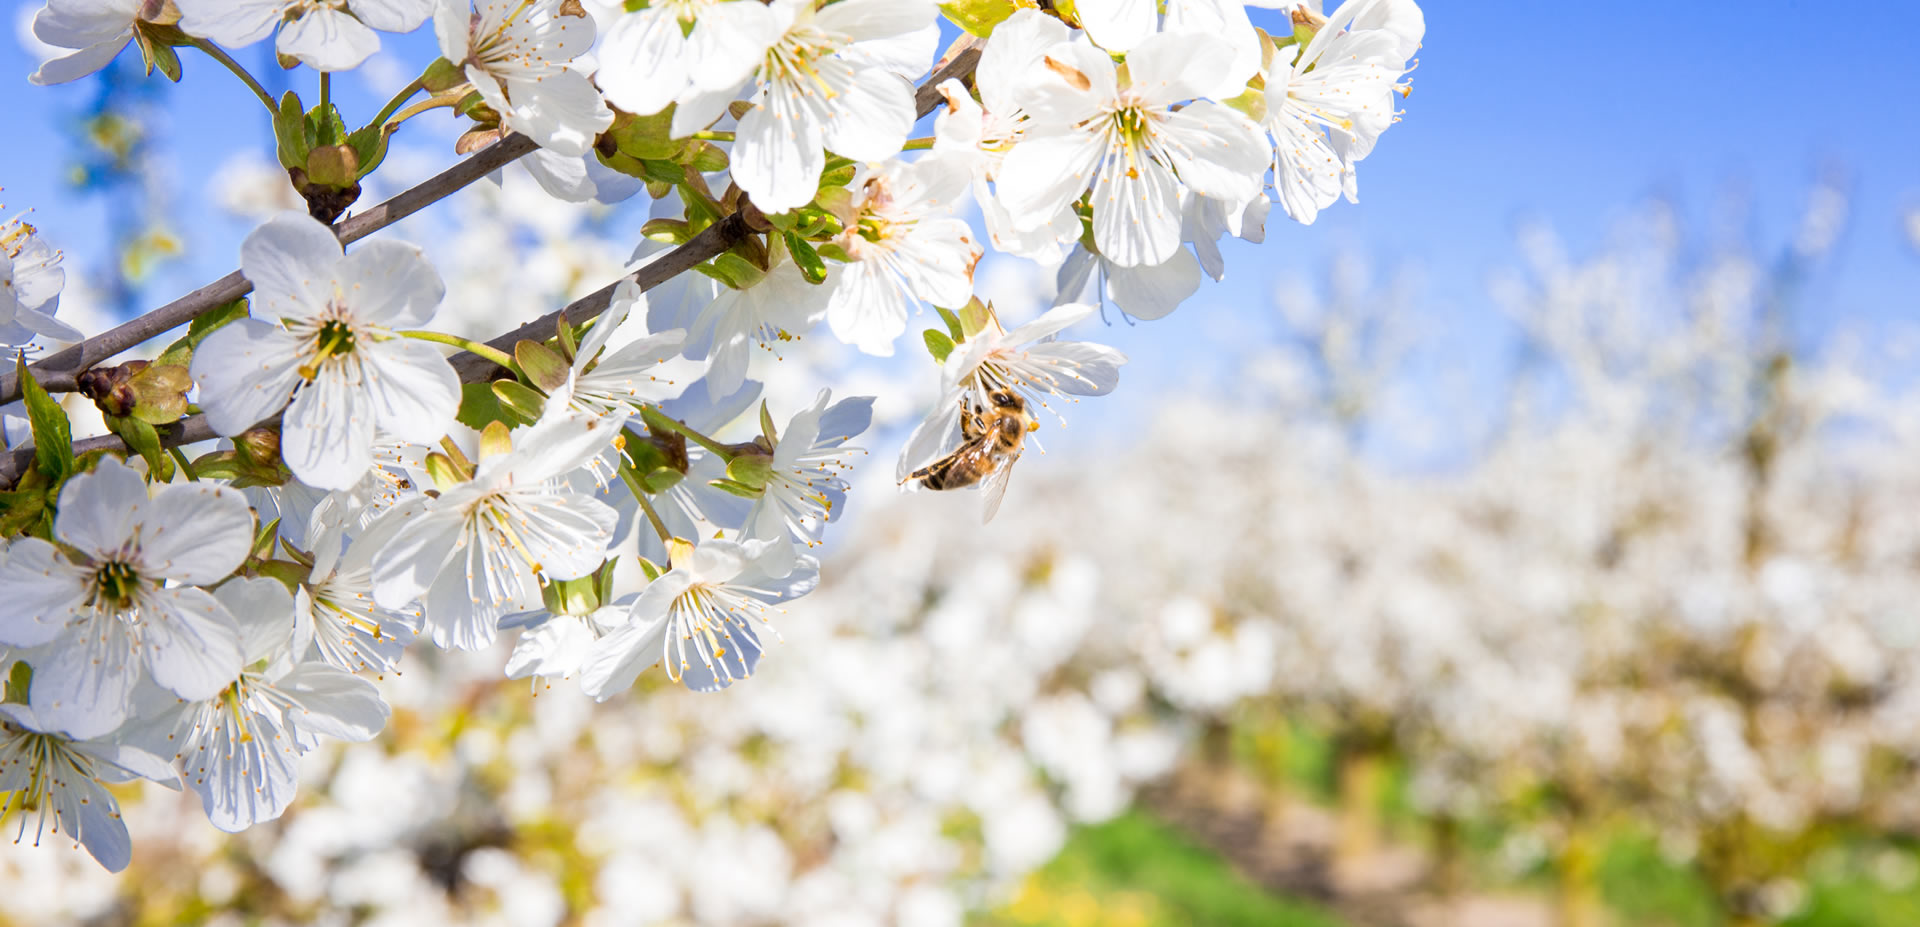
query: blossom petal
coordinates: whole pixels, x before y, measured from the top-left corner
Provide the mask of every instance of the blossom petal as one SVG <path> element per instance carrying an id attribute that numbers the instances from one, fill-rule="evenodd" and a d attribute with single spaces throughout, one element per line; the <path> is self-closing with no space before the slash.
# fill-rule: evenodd
<path id="1" fill-rule="evenodd" d="M 189 702 L 211 699 L 240 675 L 243 657 L 238 627 L 226 608 L 204 590 L 196 588 L 157 589 L 142 607 L 142 643 L 147 651 L 147 663 L 155 682 Z"/>
<path id="2" fill-rule="evenodd" d="M 318 735 L 354 742 L 363 742 L 373 739 L 385 726 L 392 712 L 373 683 L 321 662 L 308 662 L 297 666 L 275 682 L 275 687 L 293 703 L 286 715 L 288 723 L 304 736 Z"/>
<path id="3" fill-rule="evenodd" d="M 90 593 L 90 574 L 86 569 L 68 562 L 52 544 L 37 538 L 25 537 L 14 540 L 0 555 L 0 589 L 7 590 L 0 598 L 0 645 L 12 647 L 36 647 L 52 641 L 82 609 Z"/>
<path id="4" fill-rule="evenodd" d="M 288 402 L 301 382 L 298 372 L 306 343 L 277 324 L 253 319 L 241 319 L 215 330 L 204 340 L 191 361 L 190 374 L 199 387 L 199 403 L 215 433 L 227 436 L 237 435 L 278 413 Z"/>
<path id="5" fill-rule="evenodd" d="M 142 524 L 138 563 L 142 575 L 162 577 L 196 585 L 209 585 L 226 578 L 243 564 L 253 541 L 253 517 L 244 496 L 237 490 L 204 482 L 167 486 L 159 491 L 140 514 Z"/>
<path id="6" fill-rule="evenodd" d="M 454 423 L 461 397 L 460 379 L 446 358 L 430 343 L 407 339 L 396 339 L 366 346 L 362 351 L 366 401 L 379 431 L 403 441 L 425 443 L 439 440 Z"/>
<path id="7" fill-rule="evenodd" d="M 255 319 L 310 319 L 325 310 L 332 296 L 333 272 L 343 257 L 342 247 L 332 231 L 310 216 L 289 212 L 275 216 L 251 232 L 242 243 L 240 262 L 243 275 L 254 285 L 251 312 Z"/>
<path id="8" fill-rule="evenodd" d="M 104 457 L 93 471 L 75 474 L 62 486 L 53 531 L 59 540 L 95 558 L 119 555 L 133 537 L 143 518 L 143 512 L 149 501 L 148 486 L 139 473 L 116 458 Z"/>
<path id="9" fill-rule="evenodd" d="M 339 261 L 334 272 L 342 298 L 355 322 L 373 323 L 392 329 L 410 328 L 425 323 L 433 314 L 444 296 L 445 286 L 439 275 L 418 246 L 403 242 L 383 239 L 361 244 Z"/>
<path id="10" fill-rule="evenodd" d="M 331 360 L 295 398 L 283 418 L 281 454 L 289 469 L 304 483 L 320 489 L 344 490 L 355 486 L 371 465 L 376 420 L 371 396 L 360 384 L 349 382 L 344 360 Z"/>

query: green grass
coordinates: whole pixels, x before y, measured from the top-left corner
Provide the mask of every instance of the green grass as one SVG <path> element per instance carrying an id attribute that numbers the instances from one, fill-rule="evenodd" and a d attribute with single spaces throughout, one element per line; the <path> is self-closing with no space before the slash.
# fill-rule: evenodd
<path id="1" fill-rule="evenodd" d="M 1222 860 L 1146 814 L 1134 811 L 1102 824 L 1078 829 L 1060 855 L 1030 877 L 1014 901 L 974 921 L 980 927 L 1094 927 L 1344 927 L 1344 923 L 1308 904 L 1273 896 L 1239 876 Z"/>

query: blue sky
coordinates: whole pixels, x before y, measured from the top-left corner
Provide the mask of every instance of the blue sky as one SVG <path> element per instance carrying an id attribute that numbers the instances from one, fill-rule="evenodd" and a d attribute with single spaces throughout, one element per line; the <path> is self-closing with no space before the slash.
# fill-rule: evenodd
<path id="1" fill-rule="evenodd" d="M 1751 203 L 1748 220 L 1714 234 L 1744 236 L 1774 248 L 1790 236 L 1815 174 L 1836 167 L 1848 176 L 1854 215 L 1838 257 L 1811 283 L 1810 302 L 1822 310 L 1808 325 L 1878 328 L 1914 320 L 1920 269 L 1900 230 L 1903 212 L 1920 204 L 1920 121 L 1910 115 L 1915 90 L 1911 37 L 1920 33 L 1920 4 L 1752 2 L 1639 5 L 1436 1 L 1427 4 L 1428 33 L 1404 117 L 1360 170 L 1361 204 L 1335 206 L 1309 228 L 1275 217 L 1264 246 L 1229 246 L 1229 277 L 1161 323 L 1114 327 L 1107 339 L 1131 354 L 1133 383 L 1178 384 L 1207 372 L 1207 340 L 1266 320 L 1280 275 L 1318 276 L 1330 254 L 1364 252 L 1376 268 L 1412 267 L 1423 283 L 1420 307 L 1436 372 L 1480 375 L 1504 365 L 1511 335 L 1485 294 L 1488 273 L 1515 264 L 1513 232 L 1522 219 L 1545 219 L 1579 252 L 1600 243 L 1619 218 L 1654 194 L 1671 199 L 1695 227 L 1710 227 L 1731 198 Z M 35 63 L 16 41 L 0 41 L 0 80 L 14 81 L 5 109 L 19 138 L 52 140 L 0 146 L 0 203 L 36 207 L 34 219 L 81 269 L 103 263 L 104 207 L 96 200 L 76 200 L 64 182 L 62 124 L 93 95 L 90 85 L 35 89 L 24 81 Z M 210 62 L 183 50 L 195 94 L 171 93 L 158 140 L 183 200 L 199 196 L 205 175 L 237 146 L 271 149 L 263 113 L 249 95 Z M 153 281 L 146 301 L 155 304 L 231 269 L 241 228 L 226 218 L 190 215 L 183 223 L 189 255 Z M 278 72 L 264 43 L 237 53 L 245 64 L 312 96 L 310 71 Z M 380 103 L 365 79 L 350 74 L 334 90 L 352 117 L 367 118 Z M 431 36 L 423 31 L 386 45 L 409 68 L 433 57 Z M 407 130 L 423 145 L 444 120 Z M 34 4 L 11 8 L 8 28 Z M 398 86 L 411 69 L 381 85 Z"/>

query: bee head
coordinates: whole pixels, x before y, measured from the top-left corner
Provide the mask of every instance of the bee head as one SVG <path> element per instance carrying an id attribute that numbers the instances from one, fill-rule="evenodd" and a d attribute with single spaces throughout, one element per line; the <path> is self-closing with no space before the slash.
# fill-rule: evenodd
<path id="1" fill-rule="evenodd" d="M 1003 389 L 997 389 L 988 393 L 988 399 L 995 407 L 1005 410 L 1020 411 L 1024 410 L 1024 400 L 1011 390 Z"/>

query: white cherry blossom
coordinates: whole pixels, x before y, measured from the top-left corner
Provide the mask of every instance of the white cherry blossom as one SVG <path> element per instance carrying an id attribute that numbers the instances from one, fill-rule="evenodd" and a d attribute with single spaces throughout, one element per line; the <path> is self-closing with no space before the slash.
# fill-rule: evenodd
<path id="1" fill-rule="evenodd" d="M 910 473 L 958 443 L 960 413 L 986 409 L 988 392 L 1007 388 L 1021 395 L 1031 406 L 1047 408 L 1048 397 L 1106 395 L 1118 385 L 1119 367 L 1126 363 L 1125 355 L 1111 347 L 1090 342 L 1058 340 L 1059 333 L 1097 313 L 1096 305 L 1070 304 L 1054 308 L 1011 330 L 1004 329 L 995 316 L 989 316 L 986 327 L 958 346 L 943 364 L 941 398 L 905 442 L 896 469 L 896 478 L 905 481 Z"/>
<path id="2" fill-rule="evenodd" d="M 134 26 L 150 3 L 146 0 L 47 0 L 46 4 L 34 17 L 32 31 L 35 38 L 57 48 L 72 49 L 71 53 L 47 60 L 28 78 L 31 83 L 44 86 L 69 82 L 95 73 L 109 64 L 132 40 Z"/>
<path id="3" fill-rule="evenodd" d="M 442 0 L 434 14 L 435 30 L 443 56 L 463 68 L 466 76 L 490 107 L 500 114 L 503 127 L 528 135 L 546 150 L 560 157 L 579 158 L 588 153 L 596 137 L 610 126 L 614 116 L 586 75 L 568 64 L 593 46 L 595 22 L 583 12 L 567 13 L 565 0 L 479 0 L 477 11 L 468 0 Z"/>
<path id="4" fill-rule="evenodd" d="M 395 670 L 403 651 L 415 640 L 422 626 L 420 610 L 382 608 L 372 596 L 372 558 L 375 552 L 371 544 L 357 543 L 344 546 L 342 527 L 337 525 L 316 526 L 318 536 L 312 545 L 314 560 L 309 579 L 295 596 L 302 623 L 311 628 L 313 651 L 325 662 L 346 671 L 382 676 Z"/>
<path id="5" fill-rule="evenodd" d="M 632 278 L 626 278 L 616 287 L 608 307 L 580 342 L 572 363 L 572 386 L 567 398 L 573 408 L 593 414 L 629 414 L 640 404 L 656 404 L 678 396 L 686 387 L 685 381 L 675 376 L 675 371 L 664 366 L 681 355 L 687 334 L 679 328 L 639 336 L 616 348 L 607 347 L 627 327 L 644 329 L 649 310 L 646 295 Z"/>
<path id="6" fill-rule="evenodd" d="M 1418 47 L 1418 38 L 1390 28 L 1360 28 L 1360 20 L 1386 22 L 1381 16 L 1400 4 L 1393 0 L 1349 0 L 1323 25 L 1297 57 L 1289 58 L 1291 48 L 1276 51 L 1266 78 L 1264 126 L 1274 139 L 1274 186 L 1283 209 L 1295 220 L 1310 225 L 1321 210 L 1345 194 L 1349 201 L 1357 201 L 1354 164 L 1371 152 L 1378 138 L 1395 120 L 1395 95 L 1407 70 L 1407 56 Z"/>
<path id="7" fill-rule="evenodd" d="M 251 547 L 253 519 L 239 491 L 206 483 L 167 486 L 151 494 L 140 474 L 110 456 L 93 471 L 72 476 L 61 491 L 53 536 L 80 555 L 77 561 L 46 540 L 19 537 L 0 556 L 0 645 L 40 649 L 27 656 L 35 671 L 28 700 L 43 723 L 82 740 L 112 731 L 129 716 L 134 687 L 148 675 L 160 686 L 186 699 L 209 699 L 238 674 L 242 653 L 233 615 L 201 586 L 219 582 L 240 566 Z"/>
<path id="8" fill-rule="evenodd" d="M 19 819 L 14 842 L 24 839 L 30 817 L 34 822 L 33 842 L 36 846 L 47 833 L 64 836 L 82 846 L 109 872 L 121 872 L 131 860 L 131 842 L 116 799 L 105 785 L 143 777 L 170 784 L 178 778 L 162 759 L 138 748 L 113 741 L 76 739 L 64 736 L 26 704 L 0 703 L 0 791 L 7 795 L 0 807 L 0 821 L 17 808 Z"/>
<path id="9" fill-rule="evenodd" d="M 838 518 L 844 509 L 848 484 L 844 478 L 858 449 L 844 446 L 848 440 L 866 431 L 871 422 L 873 397 L 851 397 L 829 406 L 830 391 L 822 389 L 812 405 L 796 414 L 779 433 L 771 456 L 765 487 L 747 518 L 743 539 L 771 541 L 759 564 L 771 576 L 785 576 L 798 563 L 797 541 L 811 548 L 818 545 L 826 523 Z"/>
<path id="10" fill-rule="evenodd" d="M 836 337 L 871 355 L 891 356 L 895 339 L 905 331 L 911 306 L 918 300 L 949 308 L 963 305 L 971 298 L 973 270 L 983 253 L 964 221 L 952 215 L 954 204 L 970 180 L 965 169 L 936 155 L 914 162 L 894 159 L 856 178 L 845 231 L 834 242 L 852 260 L 836 268 L 827 305 L 827 320 Z"/>
<path id="11" fill-rule="evenodd" d="M 68 342 L 82 340 L 83 334 L 55 318 L 59 296 L 65 284 L 65 271 L 62 265 L 63 253 L 51 247 L 32 226 L 16 218 L 0 223 L 0 345 L 15 347 L 23 345 L 37 335 Z"/>
<path id="12" fill-rule="evenodd" d="M 657 0 L 645 8 L 618 15 L 606 30 L 599 49 L 600 67 L 596 79 L 609 101 L 624 111 L 640 115 L 656 114 L 690 91 L 695 94 L 731 93 L 747 80 L 786 25 L 775 10 L 760 0 Z"/>
<path id="13" fill-rule="evenodd" d="M 445 286 L 417 246 L 385 240 L 364 243 L 345 256 L 332 231 L 309 217 L 288 213 L 262 224 L 242 244 L 241 267 L 255 288 L 252 316 L 214 331 L 195 353 L 191 368 L 209 424 L 220 434 L 237 435 L 286 406 L 280 449 L 289 468 L 304 482 L 323 489 L 348 489 L 359 483 L 373 463 L 376 431 L 405 442 L 434 442 L 451 426 L 460 398 L 459 380 L 443 355 L 431 344 L 399 337 L 394 332 L 426 322 L 440 301 Z"/>
<path id="14" fill-rule="evenodd" d="M 282 815 L 298 789 L 297 758 L 316 744 L 316 734 L 351 741 L 368 741 L 384 727 L 391 711 L 372 684 L 328 663 L 297 660 L 295 600 L 277 579 L 241 578 L 223 585 L 215 594 L 239 620 L 244 649 L 244 669 L 212 698 L 181 702 L 151 718 L 137 722 L 133 742 L 168 746 L 184 783 L 200 797 L 211 824 L 233 833 Z"/>
<path id="15" fill-rule="evenodd" d="M 668 678 L 698 692 L 717 691 L 751 675 L 763 651 L 759 629 L 770 626 L 767 614 L 774 604 L 806 594 L 818 581 L 818 564 L 812 557 L 801 557 L 790 572 L 777 578 L 768 575 L 762 562 L 771 542 L 712 539 L 695 546 L 682 540 L 672 545 L 671 568 L 647 585 L 630 607 L 630 621 L 598 641 L 582 672 L 582 689 L 601 702 L 631 687 L 641 672 L 657 664 L 664 665 Z"/>
<path id="16" fill-rule="evenodd" d="M 1251 122 L 1231 108 L 1203 99 L 1174 112 L 1169 105 L 1194 98 L 1218 82 L 1232 55 L 1220 39 L 1199 35 L 1159 33 L 1143 41 L 1127 55 L 1129 82 L 1122 87 L 1112 59 L 1090 44 L 1075 42 L 1057 46 L 1047 55 L 1045 74 L 1022 99 L 1030 120 L 1025 137 L 1008 153 L 997 182 L 1000 198 L 1023 228 L 1045 223 L 1092 184 L 1093 237 L 1101 252 L 1120 267 L 1162 263 L 1180 244 L 1181 194 L 1185 189 L 1232 201 L 1250 200 L 1259 189 L 1271 151 Z"/>
<path id="17" fill-rule="evenodd" d="M 814 0 L 774 0 L 770 5 L 783 29 L 761 63 L 751 108 L 740 118 L 731 155 L 733 178 L 763 212 L 778 213 L 804 206 L 814 198 L 826 160 L 825 149 L 857 161 L 880 161 L 899 152 L 915 119 L 912 85 L 890 63 L 863 43 L 880 43 L 918 33 L 933 23 L 937 8 L 928 0 L 843 0 L 816 11 Z M 688 126 L 702 118 L 712 122 L 732 96 L 730 92 L 681 101 Z M 681 120 L 676 118 L 675 134 L 682 134 Z"/>
<path id="18" fill-rule="evenodd" d="M 591 495 L 561 488 L 558 480 L 597 457 L 621 431 L 624 418 L 588 416 L 561 410 L 513 434 L 513 449 L 478 461 L 472 480 L 442 490 L 437 498 L 419 497 L 392 508 L 358 543 L 373 543 L 373 600 L 383 608 L 398 609 L 425 594 L 425 623 L 437 646 L 471 650 L 490 645 L 502 613 L 536 594 L 541 578 L 573 580 L 600 567 L 618 515 Z"/>
<path id="19" fill-rule="evenodd" d="M 255 43 L 278 29 L 276 52 L 321 71 L 340 71 L 355 68 L 380 48 L 376 30 L 403 34 L 421 26 L 432 14 L 435 0 L 216 0 L 174 0 L 180 12 L 179 28 L 188 33 L 234 49 Z"/>

